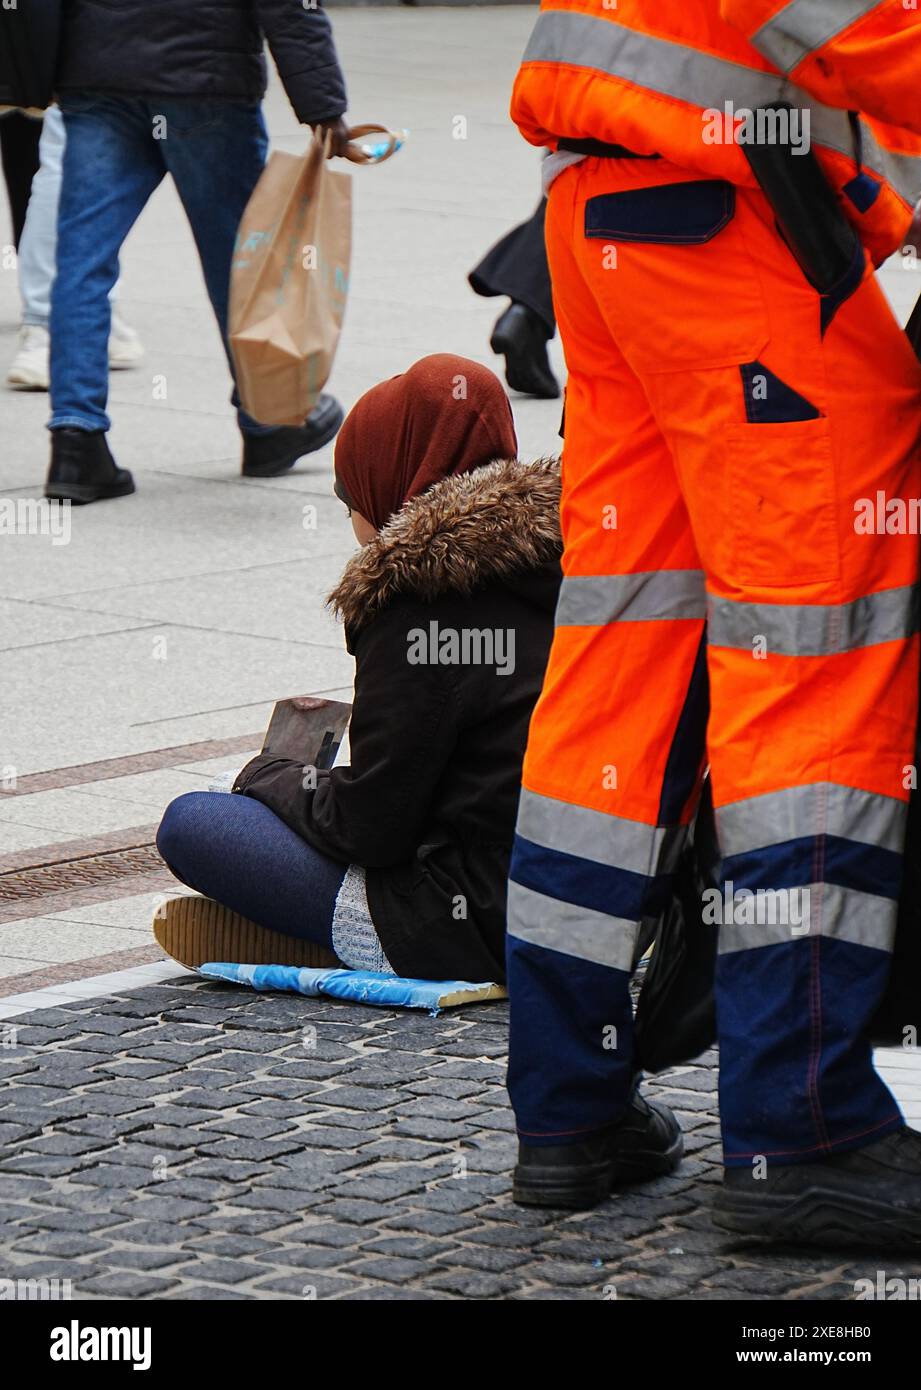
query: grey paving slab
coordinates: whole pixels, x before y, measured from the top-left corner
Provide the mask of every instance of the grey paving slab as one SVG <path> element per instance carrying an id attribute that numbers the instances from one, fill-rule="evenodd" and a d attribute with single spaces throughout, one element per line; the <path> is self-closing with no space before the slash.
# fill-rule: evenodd
<path id="1" fill-rule="evenodd" d="M 150 930 L 143 937 L 139 931 L 89 922 L 78 922 L 46 917 L 0 923 L 0 954 L 5 958 L 28 960 L 30 969 L 39 968 L 33 962 L 61 962 L 78 961 L 147 944 Z"/>
<path id="2" fill-rule="evenodd" d="M 261 565 L 237 571 L 170 579 L 111 592 L 98 592 L 58 600 L 78 611 L 89 600 L 97 610 L 128 616 L 144 622 L 179 622 L 193 628 L 275 638 L 280 641 L 311 643 L 342 649 L 342 630 L 325 608 L 325 600 L 342 571 L 341 555 L 336 553 Z M 303 517 L 296 501 L 290 509 L 295 533 L 305 519 L 313 529 L 309 535 L 331 536 L 340 549 L 345 515 L 319 518 L 309 511 Z M 314 508 L 312 500 L 302 505 Z"/>
<path id="3" fill-rule="evenodd" d="M 298 643 L 157 622 L 142 630 L 88 637 L 68 646 L 66 724 L 59 705 L 34 701 L 34 691 L 54 690 L 61 680 L 60 656 L 55 644 L 25 649 L 6 667 L 4 697 L 18 714 L 3 728 L 0 760 L 20 773 L 97 759 L 265 726 L 274 699 L 292 693 L 310 693 L 341 686 L 351 680 L 352 662 L 343 648 Z M 28 815 L 1 802 L 0 814 L 15 822 L 28 823 Z M 219 715 L 231 711 L 233 718 L 222 721 Z"/>
<path id="4" fill-rule="evenodd" d="M 215 776 L 231 768 L 235 769 L 242 766 L 260 751 L 260 745 L 255 743 L 251 750 L 238 754 L 221 756 L 177 765 L 176 771 L 189 772 L 206 777 L 209 781 Z"/>
<path id="5" fill-rule="evenodd" d="M 880 272 L 880 280 L 896 314 L 902 322 L 906 320 L 921 294 L 921 245 L 914 257 L 900 253 L 890 258 Z"/>
<path id="6" fill-rule="evenodd" d="M 64 640 L 79 640 L 88 635 L 129 629 L 143 625 L 143 621 L 107 613 L 66 610 L 45 603 L 11 599 L 0 599 L 0 651 Z"/>
<path id="7" fill-rule="evenodd" d="M 46 836 L 47 840 L 66 837 L 72 839 L 98 836 L 110 831 L 147 823 L 150 809 L 141 802 L 106 796 L 102 790 L 92 796 L 71 787 L 17 795 L 0 799 L 0 821 L 59 833 Z"/>
<path id="8" fill-rule="evenodd" d="M 0 978 L 21 974 L 25 974 L 41 969 L 45 962 L 37 958 L 16 957 L 0 954 Z"/>
<path id="9" fill-rule="evenodd" d="M 149 807 L 162 807 L 165 801 L 189 791 L 207 790 L 214 777 L 212 773 L 187 769 L 164 768 L 153 771 L 134 774 L 122 777 L 108 778 L 95 782 L 78 784 L 75 789 L 87 796 L 99 796 L 114 801 L 124 801 Z M 232 755 L 216 761 L 222 766 L 243 765 L 247 758 L 236 758 Z"/>
<path id="10" fill-rule="evenodd" d="M 130 517 L 117 526 L 117 507 L 107 511 L 101 506 L 72 509 L 68 543 L 55 545 L 47 535 L 5 535 L 0 580 L 6 597 L 50 600 L 75 594 L 81 596 L 81 606 L 93 612 L 92 593 L 105 595 L 151 581 L 202 574 L 249 571 L 261 565 L 314 558 L 338 549 L 346 555 L 354 548 L 348 537 L 344 509 L 331 496 L 327 485 L 322 504 L 311 498 L 318 511 L 318 526 L 312 530 L 304 529 L 302 509 L 289 494 L 274 493 L 267 487 L 249 488 L 224 469 L 225 485 L 213 488 L 203 478 L 155 475 L 145 498 L 122 501 L 126 507 L 138 501 L 144 512 L 144 525 L 135 528 Z"/>
<path id="11" fill-rule="evenodd" d="M 894 1069 L 909 1071 L 921 1077 L 921 1048 L 913 1045 L 903 1047 L 893 1047 L 877 1050 L 875 1054 L 876 1065 L 888 1071 Z"/>
<path id="12" fill-rule="evenodd" d="M 176 881 L 174 889 L 121 897 L 68 909 L 59 913 L 49 914 L 41 920 L 48 923 L 94 924 L 119 928 L 133 934 L 142 933 L 149 936 L 153 916 L 158 906 L 168 897 L 187 894 L 191 891 Z M 134 940 L 130 945 L 138 944 Z"/>
<path id="13" fill-rule="evenodd" d="M 40 848 L 60 837 L 54 833 L 50 834 L 47 829 L 14 823 L 0 817 L 0 854 L 10 854 Z M 0 799 L 0 812 L 5 803 Z"/>

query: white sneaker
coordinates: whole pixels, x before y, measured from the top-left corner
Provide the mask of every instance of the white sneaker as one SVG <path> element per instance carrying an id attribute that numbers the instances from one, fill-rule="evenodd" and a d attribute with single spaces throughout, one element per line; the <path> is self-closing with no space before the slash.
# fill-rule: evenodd
<path id="1" fill-rule="evenodd" d="M 47 391 L 49 387 L 49 361 L 50 339 L 47 328 L 37 325 L 24 325 L 20 330 L 18 351 L 9 368 L 6 381 L 11 388 L 21 390 Z"/>
<path id="2" fill-rule="evenodd" d="M 50 336 L 47 328 L 39 325 L 25 325 L 21 328 L 19 349 L 9 369 L 6 380 L 11 389 L 45 391 L 49 390 L 49 368 Z M 118 370 L 136 366 L 144 356 L 143 347 L 136 331 L 126 324 L 117 313 L 113 311 L 108 351 L 109 369 Z"/>
<path id="3" fill-rule="evenodd" d="M 143 359 L 144 349 L 136 331 L 124 322 L 119 313 L 113 309 L 112 314 L 108 353 L 109 367 L 113 370 L 127 369 L 135 366 Z"/>

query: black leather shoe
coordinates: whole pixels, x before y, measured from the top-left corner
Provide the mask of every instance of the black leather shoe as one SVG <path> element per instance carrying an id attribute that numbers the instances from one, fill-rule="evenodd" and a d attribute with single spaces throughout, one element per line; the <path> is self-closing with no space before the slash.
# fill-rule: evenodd
<path id="1" fill-rule="evenodd" d="M 321 394 L 315 406 L 302 426 L 283 426 L 266 435 L 244 434 L 242 474 L 253 477 L 270 477 L 282 474 L 294 465 L 303 456 L 321 448 L 337 434 L 344 417 L 342 407 L 335 398 L 327 394 Z"/>
<path id="2" fill-rule="evenodd" d="M 513 302 L 495 324 L 490 341 L 492 350 L 506 359 L 506 379 L 509 386 L 525 394 L 545 399 L 559 398 L 560 393 L 559 384 L 550 366 L 547 350 L 548 335 L 545 325 L 538 315 L 522 304 Z"/>
<path id="3" fill-rule="evenodd" d="M 677 1120 L 669 1108 L 660 1102 L 648 1102 L 637 1092 L 624 1120 L 606 1131 L 571 1145 L 539 1147 L 519 1142 L 519 1158 L 513 1181 L 513 1201 L 525 1205 L 580 1209 L 593 1207 L 606 1198 L 614 1186 L 646 1180 L 669 1173 L 677 1167 L 683 1154 L 683 1135 Z"/>
<path id="4" fill-rule="evenodd" d="M 728 1168 L 713 1211 L 713 1221 L 725 1230 L 798 1244 L 887 1248 L 918 1248 L 921 1244 L 921 1133 L 904 1127 L 862 1148 L 832 1155 L 814 1163 L 767 1167 L 765 1176 L 757 1179 L 752 1168 Z"/>
<path id="5" fill-rule="evenodd" d="M 136 490 L 131 472 L 117 466 L 110 452 L 104 431 L 89 431 L 78 428 L 62 427 L 51 430 L 51 461 L 44 491 L 46 499 L 69 500 L 72 504 L 81 505 L 131 494 Z"/>

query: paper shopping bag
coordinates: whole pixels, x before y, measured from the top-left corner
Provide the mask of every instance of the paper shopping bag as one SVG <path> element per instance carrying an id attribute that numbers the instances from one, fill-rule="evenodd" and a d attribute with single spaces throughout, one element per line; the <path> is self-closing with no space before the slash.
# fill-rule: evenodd
<path id="1" fill-rule="evenodd" d="M 309 414 L 329 376 L 341 329 L 347 296 L 351 245 L 351 175 L 329 166 L 324 145 L 315 137 L 304 156 L 273 152 L 241 218 L 231 271 L 229 334 L 237 384 L 243 408 L 260 423 L 271 425 L 297 425 Z"/>

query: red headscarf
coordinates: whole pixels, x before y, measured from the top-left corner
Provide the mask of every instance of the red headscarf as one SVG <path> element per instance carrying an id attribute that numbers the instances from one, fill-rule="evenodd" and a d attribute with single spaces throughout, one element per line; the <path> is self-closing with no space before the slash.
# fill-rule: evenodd
<path id="1" fill-rule="evenodd" d="M 335 451 L 336 491 L 345 502 L 379 530 L 408 500 L 449 475 L 469 472 L 495 459 L 517 457 L 517 442 L 510 403 L 501 382 L 492 371 L 464 357 L 437 353 L 419 360 L 406 372 L 379 384 L 362 396 L 349 413 L 339 433 Z"/>

